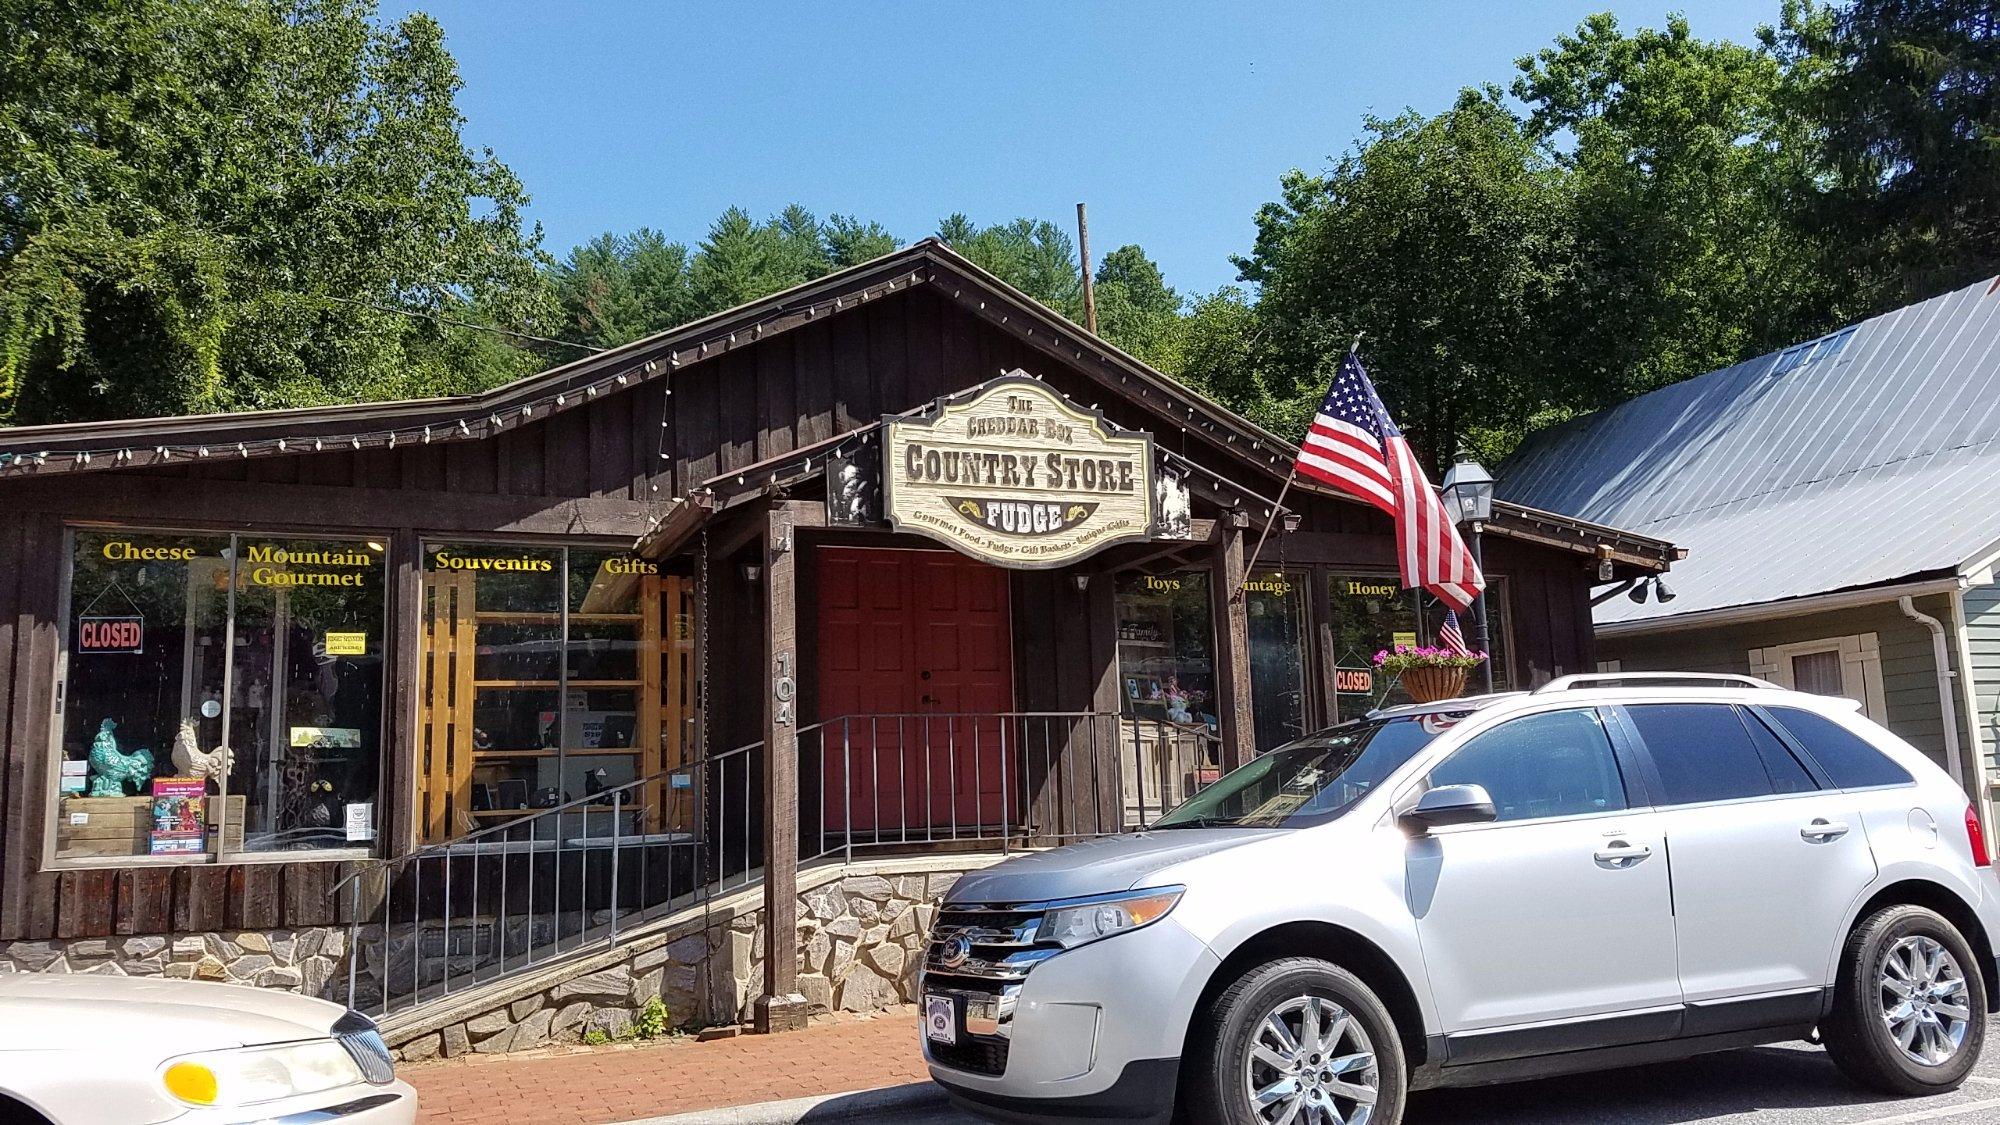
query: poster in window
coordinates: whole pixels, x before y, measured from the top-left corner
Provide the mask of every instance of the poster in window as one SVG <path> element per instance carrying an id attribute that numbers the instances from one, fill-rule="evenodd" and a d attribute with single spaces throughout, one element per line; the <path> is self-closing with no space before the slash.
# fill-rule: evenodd
<path id="1" fill-rule="evenodd" d="M 204 850 L 206 834 L 205 821 L 206 782 L 199 778 L 157 778 L 152 783 L 152 827 L 149 850 L 154 855 L 201 854 Z"/>

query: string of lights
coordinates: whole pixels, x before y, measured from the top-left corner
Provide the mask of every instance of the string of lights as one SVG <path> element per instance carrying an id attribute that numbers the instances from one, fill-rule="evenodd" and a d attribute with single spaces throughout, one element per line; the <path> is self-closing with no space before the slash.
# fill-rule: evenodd
<path id="1" fill-rule="evenodd" d="M 769 334 L 924 284 L 935 285 L 983 318 L 1035 341 L 1040 333 L 1054 348 L 1071 352 L 1078 361 L 1110 365 L 1139 362 L 1107 345 L 1029 324 L 1014 324 L 1019 308 L 989 308 L 989 302 L 955 284 L 927 268 L 918 268 L 852 294 L 777 306 L 766 317 L 748 325 L 718 326 L 711 335 L 682 342 L 617 372 L 522 401 L 499 405 L 470 399 L 462 413 L 446 413 L 427 422 L 354 431 L 336 429 L 336 423 L 321 419 L 294 436 L 147 443 L 135 441 L 82 448 L 19 448 L 0 451 L 0 476 L 37 475 L 316 452 L 331 449 L 358 451 L 483 440 L 591 402 L 605 394 L 669 375 L 678 369 L 756 342 Z M 1141 379 L 1138 395 L 1182 419 L 1180 429 L 1201 428 L 1225 445 L 1248 445 L 1250 453 L 1276 467 L 1283 460 L 1263 438 L 1244 435 L 1224 424 L 1192 394 Z M 670 419 L 663 417 L 659 459 L 672 457 L 664 441 Z M 1130 373 L 1119 373 L 1121 385 L 1133 382 Z M 1196 465 L 1206 475 L 1223 482 L 1222 476 Z"/>

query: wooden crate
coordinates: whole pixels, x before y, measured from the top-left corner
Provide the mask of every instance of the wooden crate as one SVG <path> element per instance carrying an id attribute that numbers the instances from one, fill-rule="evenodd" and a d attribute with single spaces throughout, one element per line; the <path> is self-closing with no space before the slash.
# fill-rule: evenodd
<path id="1" fill-rule="evenodd" d="M 152 796 L 129 797 L 66 797 L 61 801 L 57 829 L 58 853 L 64 858 L 145 856 L 150 853 Z M 242 794 L 227 797 L 228 817 L 220 818 L 222 798 L 208 797 L 206 814 L 212 834 L 219 819 L 224 825 L 223 852 L 242 850 L 246 799 Z M 72 823 L 80 815 L 83 823 Z"/>

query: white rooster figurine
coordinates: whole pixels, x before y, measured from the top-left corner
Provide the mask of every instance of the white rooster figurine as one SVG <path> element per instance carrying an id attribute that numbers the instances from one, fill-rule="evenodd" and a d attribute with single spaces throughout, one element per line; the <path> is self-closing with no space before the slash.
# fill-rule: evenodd
<path id="1" fill-rule="evenodd" d="M 228 748 L 219 746 L 212 752 L 205 752 L 198 748 L 195 732 L 195 723 L 191 720 L 184 720 L 172 745 L 171 759 L 179 776 L 185 777 L 220 780 L 229 771 L 231 755 Z"/>

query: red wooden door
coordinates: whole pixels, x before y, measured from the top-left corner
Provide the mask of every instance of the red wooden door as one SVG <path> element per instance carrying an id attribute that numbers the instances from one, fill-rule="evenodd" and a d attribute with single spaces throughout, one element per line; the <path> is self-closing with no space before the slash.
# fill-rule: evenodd
<path id="1" fill-rule="evenodd" d="M 824 808 L 830 830 L 851 823 L 856 830 L 930 837 L 1001 822 L 1010 814 L 1007 779 L 1014 772 L 1003 721 L 992 717 L 1013 707 L 1011 641 L 1006 572 L 948 552 L 821 547 L 815 556 L 819 569 L 819 713 L 825 719 L 849 718 L 825 728 Z"/>

